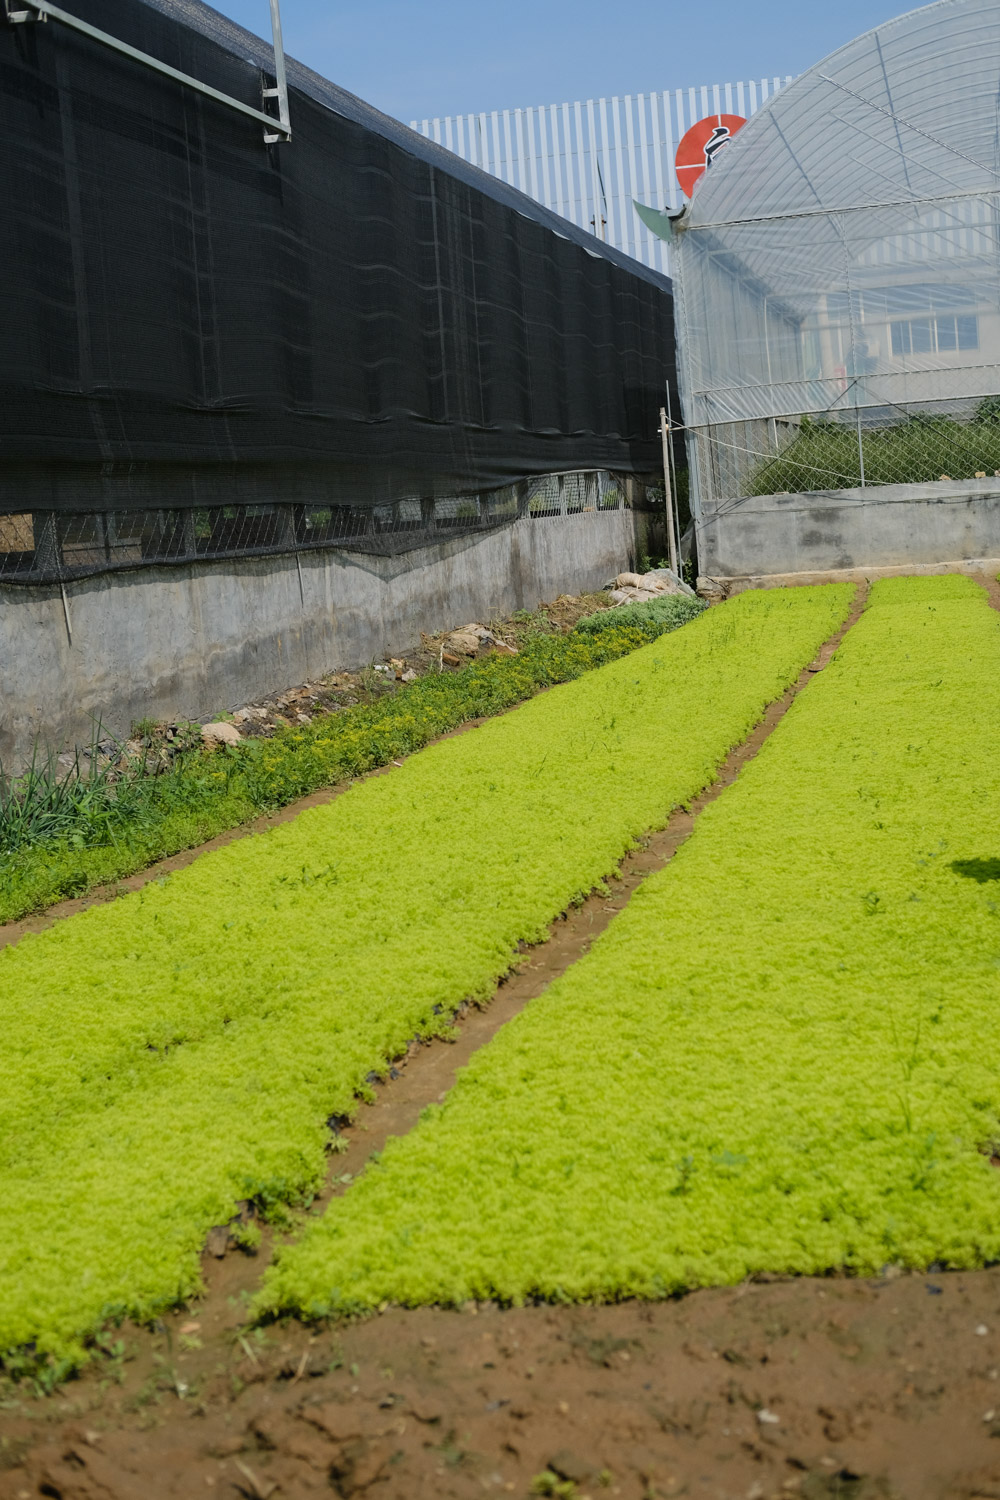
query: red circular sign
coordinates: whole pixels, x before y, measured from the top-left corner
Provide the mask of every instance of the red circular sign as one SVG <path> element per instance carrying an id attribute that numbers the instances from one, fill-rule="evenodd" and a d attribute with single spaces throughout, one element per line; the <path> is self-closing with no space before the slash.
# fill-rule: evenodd
<path id="1" fill-rule="evenodd" d="M 686 132 L 679 145 L 675 161 L 678 180 L 685 195 L 690 198 L 697 182 L 746 121 L 744 117 L 721 113 L 708 116 L 699 121 Z"/>

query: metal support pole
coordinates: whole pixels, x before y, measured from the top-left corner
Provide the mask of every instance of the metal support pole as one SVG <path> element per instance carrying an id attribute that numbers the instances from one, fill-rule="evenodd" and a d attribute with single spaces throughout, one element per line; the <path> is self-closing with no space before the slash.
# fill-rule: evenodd
<path id="1" fill-rule="evenodd" d="M 72 647 L 73 642 L 68 599 L 64 582 L 60 579 L 60 588 L 63 607 L 65 624 L 69 646 Z"/>
<path id="2" fill-rule="evenodd" d="M 678 576 L 678 559 L 675 535 L 673 499 L 670 470 L 669 433 L 670 429 L 665 408 L 660 407 L 660 427 L 662 446 L 665 501 L 665 514 L 669 553 L 670 569 Z"/>
<path id="3" fill-rule="evenodd" d="M 269 144 L 285 139 L 290 139 L 290 116 L 280 12 L 280 0 L 270 0 L 276 87 L 262 90 L 264 98 L 276 98 L 278 106 L 278 124 L 282 133 L 276 134 L 265 133 L 265 142 Z"/>
<path id="4" fill-rule="evenodd" d="M 671 440 L 669 446 L 670 470 L 671 475 L 675 532 L 677 543 L 677 554 L 679 566 L 683 566 L 681 543 L 681 531 L 678 498 L 677 469 L 673 441 Z M 674 429 L 672 417 L 672 407 L 669 380 L 665 383 L 666 393 L 666 405 L 668 424 L 671 434 Z"/>
<path id="5" fill-rule="evenodd" d="M 857 433 L 859 452 L 860 476 L 860 484 L 862 488 L 866 486 L 863 449 L 862 432 L 861 413 L 860 406 L 856 406 Z"/>
<path id="6" fill-rule="evenodd" d="M 34 570 L 36 574 L 50 574 L 61 569 L 60 547 L 56 512 L 34 511 L 32 515 L 32 521 L 34 552 Z"/>

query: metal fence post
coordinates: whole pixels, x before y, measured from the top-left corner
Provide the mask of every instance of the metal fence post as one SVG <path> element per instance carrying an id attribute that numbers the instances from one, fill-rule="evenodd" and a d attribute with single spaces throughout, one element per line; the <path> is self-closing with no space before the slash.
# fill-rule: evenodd
<path id="1" fill-rule="evenodd" d="M 678 564 L 670 467 L 670 448 L 669 425 L 665 408 L 660 407 L 660 426 L 662 449 L 664 481 L 665 515 L 670 568 L 673 573 L 678 576 Z"/>
<path id="2" fill-rule="evenodd" d="M 59 571 L 59 554 L 56 524 L 56 513 L 52 511 L 43 512 L 35 511 L 32 516 L 32 523 L 34 547 L 34 559 L 33 572 L 49 574 Z"/>

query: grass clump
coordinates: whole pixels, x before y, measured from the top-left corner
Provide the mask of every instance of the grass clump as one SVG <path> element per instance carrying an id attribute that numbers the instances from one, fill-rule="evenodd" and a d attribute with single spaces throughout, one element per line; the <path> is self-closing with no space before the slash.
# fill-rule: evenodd
<path id="1" fill-rule="evenodd" d="M 142 765 L 113 777 L 96 756 L 57 777 L 49 764 L 35 763 L 5 791 L 0 776 L 0 923 L 134 873 L 160 858 L 194 846 L 317 789 L 351 779 L 408 754 L 471 719 L 496 715 L 539 691 L 627 654 L 689 618 L 685 615 L 618 621 L 595 638 L 587 634 L 547 635 L 527 628 L 518 657 L 489 656 L 454 673 L 428 674 L 402 692 L 318 718 L 308 727 L 283 729 L 269 741 L 248 741 L 214 754 L 186 753 L 162 775 L 146 777 Z"/>
<path id="2" fill-rule="evenodd" d="M 88 753 L 77 751 L 71 765 L 61 769 L 52 757 L 41 757 L 37 746 L 30 762 L 20 775 L 10 781 L 0 773 L 0 859 L 40 844 L 66 842 L 75 848 L 83 848 L 90 839 L 108 837 L 109 824 L 118 812 L 116 791 L 109 766 L 101 765 L 96 739 Z"/>
<path id="3" fill-rule="evenodd" d="M 656 1298 L 699 1285 L 737 1282 L 756 1273 L 876 1272 L 885 1265 L 971 1267 L 1000 1258 L 1000 1176 L 990 1161 L 1000 1141 L 1000 862 L 996 858 L 1000 800 L 1000 620 L 971 580 L 951 577 L 877 582 L 867 612 L 732 787 L 701 814 L 695 833 L 664 870 L 650 878 L 583 959 L 473 1057 L 446 1101 L 381 1157 L 270 1272 L 260 1307 L 317 1312 L 396 1301 Z"/>
<path id="4" fill-rule="evenodd" d="M 612 610 L 604 610 L 584 618 L 576 626 L 577 631 L 593 636 L 624 628 L 646 630 L 651 627 L 671 629 L 687 622 L 707 607 L 702 600 L 685 595 L 665 595 L 648 601 L 622 605 Z"/>
<path id="5" fill-rule="evenodd" d="M 350 1115 L 372 1072 L 383 1072 L 414 1035 L 439 1031 L 464 999 L 487 998 L 523 944 L 541 938 L 556 915 L 610 874 L 628 846 L 696 792 L 845 617 L 853 589 L 839 586 L 744 594 L 641 649 L 413 757 L 390 776 L 359 781 L 339 798 L 273 830 L 204 855 L 185 870 L 109 905 L 94 907 L 0 953 L 0 1180 L 4 1215 L 0 1248 L 0 1351 L 29 1345 L 51 1358 L 83 1358 L 83 1336 L 113 1315 L 146 1316 L 198 1288 L 200 1251 L 209 1228 L 231 1222 L 238 1203 L 251 1200 L 271 1216 L 322 1181 L 332 1117 Z"/>

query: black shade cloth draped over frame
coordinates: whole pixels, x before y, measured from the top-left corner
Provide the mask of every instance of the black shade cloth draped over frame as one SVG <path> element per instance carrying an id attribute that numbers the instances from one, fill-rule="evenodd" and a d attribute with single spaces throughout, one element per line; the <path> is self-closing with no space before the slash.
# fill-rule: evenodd
<path id="1" fill-rule="evenodd" d="M 0 26 L 0 179 L 3 273 L 0 283 L 0 512 L 309 503 L 369 506 L 408 497 L 482 491 L 528 475 L 593 467 L 649 475 L 660 466 L 655 424 L 673 359 L 671 283 L 295 63 L 289 63 L 293 140 L 267 148 L 258 124 L 55 22 Z M 259 109 L 261 76 L 273 63 L 265 44 L 194 0 L 63 0 L 81 18 Z"/>

